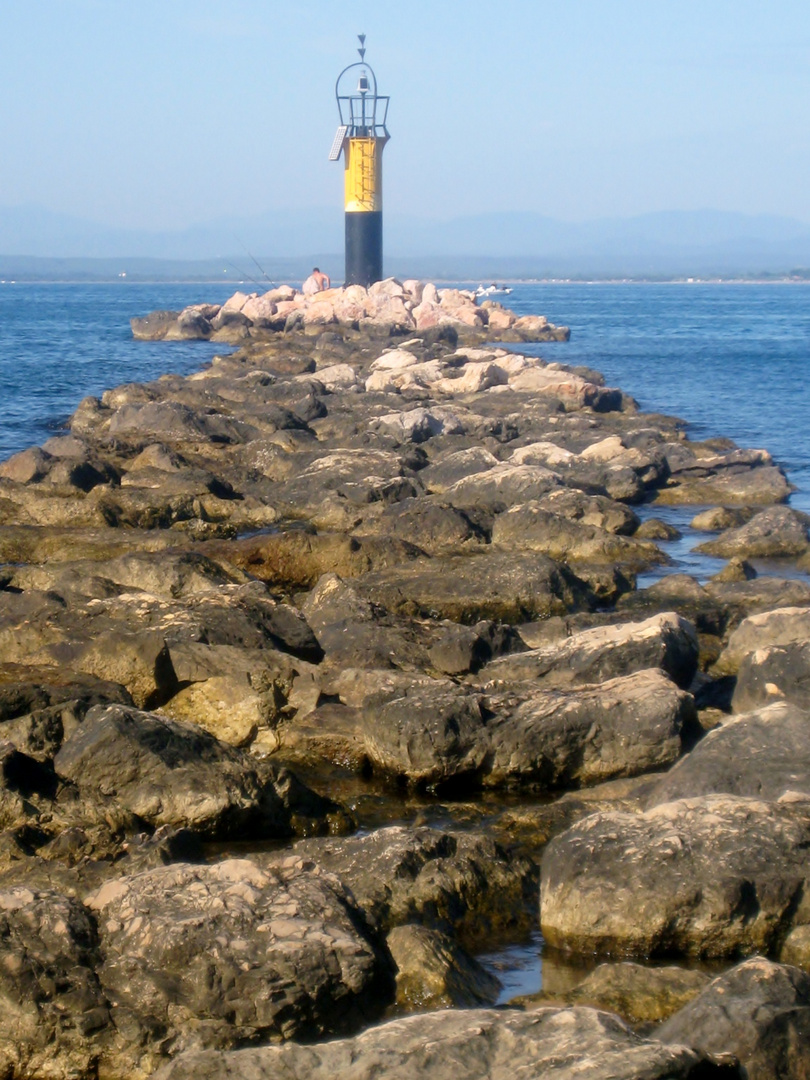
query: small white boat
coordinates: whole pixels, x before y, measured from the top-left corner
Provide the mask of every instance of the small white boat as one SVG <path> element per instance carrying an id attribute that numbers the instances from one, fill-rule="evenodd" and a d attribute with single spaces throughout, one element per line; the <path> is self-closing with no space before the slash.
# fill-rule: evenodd
<path id="1" fill-rule="evenodd" d="M 474 294 L 476 297 L 480 297 L 498 295 L 506 295 L 511 293 L 512 289 L 509 287 L 503 286 L 499 286 L 493 283 L 488 286 L 479 285 Z"/>

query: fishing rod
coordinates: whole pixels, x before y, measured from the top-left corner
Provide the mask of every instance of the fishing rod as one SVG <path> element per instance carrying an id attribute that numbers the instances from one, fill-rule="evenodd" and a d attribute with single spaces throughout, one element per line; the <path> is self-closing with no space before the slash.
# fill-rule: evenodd
<path id="1" fill-rule="evenodd" d="M 240 245 L 255 265 L 264 276 L 268 284 L 274 285 L 274 282 L 272 281 L 267 273 L 258 261 L 252 254 L 244 243 L 234 233 L 234 238 Z"/>
<path id="2" fill-rule="evenodd" d="M 263 287 L 263 282 L 256 280 L 253 276 L 242 271 L 240 267 L 236 266 L 234 263 L 227 259 L 223 259 L 227 265 L 236 271 L 242 279 L 246 279 L 260 287 Z"/>

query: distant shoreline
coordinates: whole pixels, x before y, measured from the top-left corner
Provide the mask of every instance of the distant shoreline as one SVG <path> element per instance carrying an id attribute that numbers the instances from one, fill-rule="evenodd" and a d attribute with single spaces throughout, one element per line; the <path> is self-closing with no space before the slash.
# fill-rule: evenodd
<path id="1" fill-rule="evenodd" d="M 810 271 L 807 276 L 785 276 L 679 277 L 499 277 L 497 283 L 510 286 L 519 285 L 696 285 L 810 285 Z M 265 282 L 256 282 L 246 278 L 180 277 L 146 277 L 128 276 L 125 281 L 118 277 L 43 277 L 18 275 L 12 278 L 0 278 L 0 286 L 35 285 L 120 285 L 123 289 L 128 286 L 193 285 L 233 286 L 254 291 L 269 289 L 280 283 L 297 280 L 296 275 L 288 275 Z M 434 277 L 435 283 L 445 285 L 449 284 L 475 287 L 490 280 L 485 275 L 481 278 Z M 404 275 L 393 274 L 389 276 L 400 278 Z"/>

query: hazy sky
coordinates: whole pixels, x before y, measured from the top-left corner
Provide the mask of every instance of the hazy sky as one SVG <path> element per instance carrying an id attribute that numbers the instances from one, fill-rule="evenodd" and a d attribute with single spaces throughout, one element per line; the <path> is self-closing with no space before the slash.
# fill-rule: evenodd
<path id="1" fill-rule="evenodd" d="M 33 203 L 111 224 L 160 229 L 227 215 L 294 207 L 342 205 L 342 166 L 326 161 L 337 121 L 333 82 L 342 67 L 356 58 L 356 33 L 363 31 L 382 92 L 391 94 L 391 141 L 385 152 L 386 210 L 441 217 L 491 210 L 528 210 L 572 220 L 672 209 L 705 208 L 786 214 L 810 222 L 810 7 L 806 0 L 490 0 L 323 0 L 313 4 L 272 0 L 0 0 L 0 204 Z"/>

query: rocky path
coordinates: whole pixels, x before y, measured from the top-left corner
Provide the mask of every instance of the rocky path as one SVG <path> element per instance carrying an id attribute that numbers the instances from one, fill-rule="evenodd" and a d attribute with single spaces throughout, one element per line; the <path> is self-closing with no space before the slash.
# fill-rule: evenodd
<path id="1" fill-rule="evenodd" d="M 766 451 L 740 449 L 724 440 L 690 443 L 677 419 L 644 413 L 596 373 L 521 355 L 519 343 L 568 333 L 452 290 L 390 281 L 365 290 L 332 290 L 307 304 L 292 289 L 133 320 L 139 336 L 211 338 L 239 346 L 196 374 L 122 386 L 80 403 L 67 432 L 0 465 L 0 1073 L 8 1078 L 201 1077 L 692 1077 L 806 1077 L 810 1068 L 810 699 L 810 586 L 796 577 L 756 577 L 750 558 L 781 559 L 791 570 L 809 563 L 808 520 L 785 505 L 791 488 Z M 493 1010 L 501 987 L 474 957 L 541 927 L 548 949 L 594 970 L 587 978 Z M 660 543 L 672 535 L 653 508 L 691 505 L 709 551 L 730 561 L 706 584 L 676 573 L 638 590 L 635 575 L 667 561 Z M 692 965 L 709 959 L 725 969 L 715 980 Z"/>

